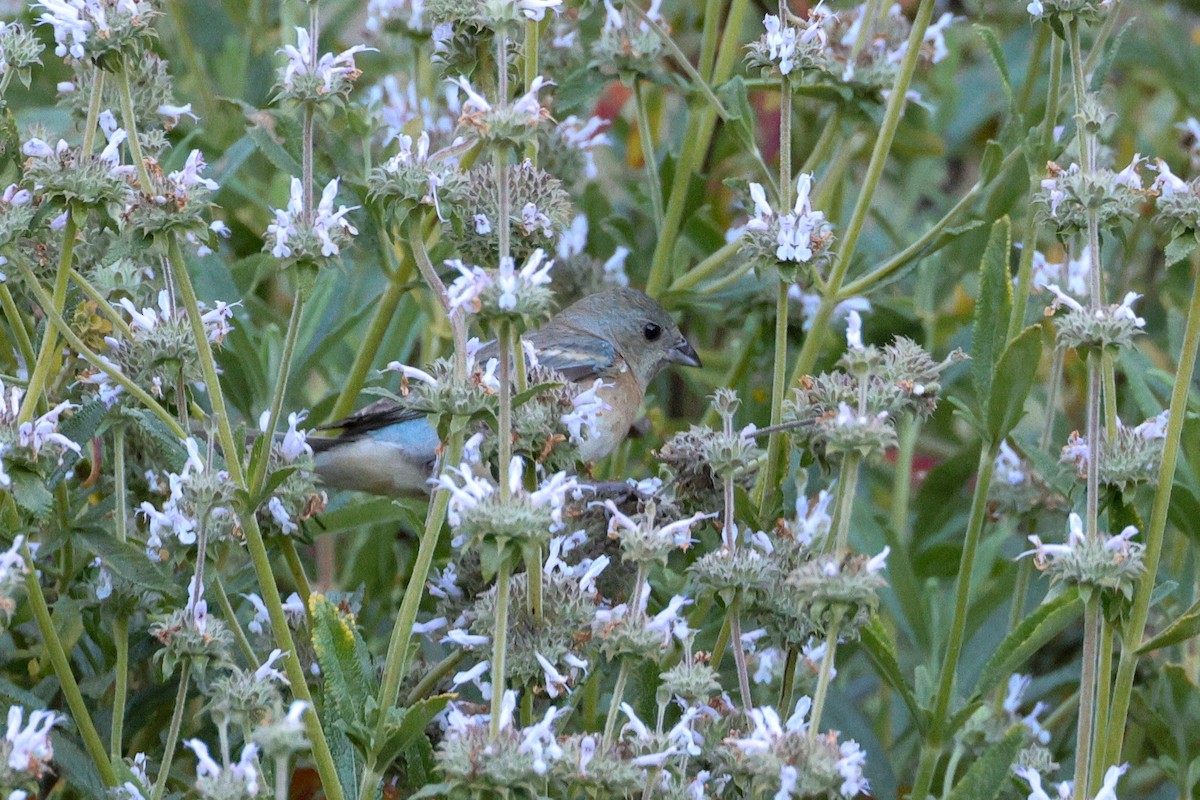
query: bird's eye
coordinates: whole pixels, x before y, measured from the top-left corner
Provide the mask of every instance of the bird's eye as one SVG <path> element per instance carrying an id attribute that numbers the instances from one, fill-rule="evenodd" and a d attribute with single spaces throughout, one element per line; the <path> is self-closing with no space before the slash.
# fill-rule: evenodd
<path id="1" fill-rule="evenodd" d="M 661 336 L 662 328 L 658 325 L 654 323 L 646 323 L 643 329 L 643 333 L 647 341 L 654 342 Z"/>

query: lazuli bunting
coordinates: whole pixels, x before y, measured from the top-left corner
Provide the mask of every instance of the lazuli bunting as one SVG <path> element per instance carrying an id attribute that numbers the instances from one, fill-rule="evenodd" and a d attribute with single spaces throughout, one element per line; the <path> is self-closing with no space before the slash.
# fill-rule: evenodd
<path id="1" fill-rule="evenodd" d="M 597 393 L 609 407 L 600 413 L 599 434 L 585 439 L 579 451 L 588 463 L 604 457 L 623 441 L 636 418 L 648 384 L 668 364 L 700 367 L 699 357 L 665 309 L 642 292 L 626 287 L 586 296 L 559 313 L 539 329 L 522 337 L 532 346 L 541 365 L 557 370 L 572 382 L 589 385 L 598 377 L 607 385 Z M 416 412 L 392 401 L 382 400 L 329 427 L 342 429 L 340 436 L 325 438 L 310 437 L 318 477 L 329 486 L 392 496 L 427 490 L 441 444 L 436 431 L 422 412 Z M 485 348 L 477 358 L 486 360 L 489 351 Z"/>

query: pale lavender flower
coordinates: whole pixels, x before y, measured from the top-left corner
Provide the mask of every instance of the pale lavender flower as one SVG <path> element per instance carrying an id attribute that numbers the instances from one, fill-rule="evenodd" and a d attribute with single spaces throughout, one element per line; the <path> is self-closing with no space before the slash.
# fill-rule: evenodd
<path id="1" fill-rule="evenodd" d="M 38 779 L 48 767 L 53 755 L 53 749 L 50 737 L 50 729 L 65 718 L 53 711 L 41 710 L 34 710 L 30 712 L 27 724 L 23 724 L 24 709 L 15 704 L 8 709 L 5 739 L 11 748 L 7 760 L 8 768 Z"/>
<path id="2" fill-rule="evenodd" d="M 355 56 L 359 53 L 376 50 L 364 45 L 356 45 L 337 54 L 325 53 L 314 62 L 313 57 L 314 51 L 309 31 L 301 27 L 296 27 L 297 45 L 286 45 L 277 51 L 286 55 L 287 59 L 281 82 L 286 91 L 293 91 L 297 89 L 297 79 L 308 76 L 316 76 L 324 93 L 331 93 L 344 87 L 360 74 L 355 62 Z"/>
<path id="3" fill-rule="evenodd" d="M 285 674 L 274 668 L 274 664 L 285 656 L 285 653 L 276 647 L 269 655 L 262 665 L 255 671 L 254 675 L 255 681 L 260 681 L 275 680 L 286 686 L 291 685 Z"/>

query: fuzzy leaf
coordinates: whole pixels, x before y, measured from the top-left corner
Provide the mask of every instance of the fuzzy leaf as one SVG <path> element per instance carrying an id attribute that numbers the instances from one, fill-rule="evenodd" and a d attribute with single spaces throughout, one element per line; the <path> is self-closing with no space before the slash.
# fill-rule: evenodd
<path id="1" fill-rule="evenodd" d="M 972 351 L 972 379 L 979 407 L 986 407 L 997 365 L 1004 348 L 1011 304 L 1011 283 L 1009 273 L 1010 231 L 1009 220 L 1006 216 L 993 225 L 979 269 L 979 296 L 975 308 Z"/>
<path id="2" fill-rule="evenodd" d="M 1078 592 L 1075 588 L 1069 588 L 1061 594 L 1042 603 L 1037 609 L 1018 624 L 1002 641 L 984 668 L 976 685 L 975 692 L 978 696 L 985 696 L 1018 669 L 1038 650 L 1062 631 L 1080 615 L 1082 608 Z"/>
<path id="3" fill-rule="evenodd" d="M 310 601 L 313 628 L 312 639 L 323 678 L 326 695 L 338 718 L 351 729 L 360 728 L 367 724 L 366 708 L 369 701 L 373 702 L 376 686 L 374 671 L 369 669 L 369 660 L 364 662 L 366 648 L 357 630 L 354 617 L 341 611 L 323 595 L 313 595 Z"/>
<path id="4" fill-rule="evenodd" d="M 420 700 L 412 706 L 404 709 L 391 709 L 386 728 L 385 740 L 378 755 L 379 764 L 385 769 L 420 738 L 424 738 L 424 731 L 434 717 L 443 710 L 454 695 L 442 694 Z"/>
<path id="5" fill-rule="evenodd" d="M 16 503 L 22 508 L 38 519 L 48 519 L 53 501 L 53 497 L 43 478 L 36 473 L 22 468 L 10 468 L 8 473 L 12 483 L 9 488 Z"/>
<path id="6" fill-rule="evenodd" d="M 1007 784 L 1012 765 L 1024 743 L 1025 732 L 1019 725 L 1013 727 L 1004 738 L 984 751 L 982 755 L 974 760 L 970 768 L 948 796 L 948 800 L 991 800 L 998 797 Z"/>
<path id="7" fill-rule="evenodd" d="M 157 592 L 170 599 L 183 599 L 183 590 L 162 568 L 150 561 L 142 548 L 127 542 L 119 542 L 110 532 L 97 528 L 75 530 L 72 535 L 73 539 L 82 541 L 93 554 L 100 557 L 112 572 L 142 589 Z"/>
<path id="8" fill-rule="evenodd" d="M 1170 266 L 1187 259 L 1198 246 L 1196 236 L 1189 231 L 1172 239 L 1165 248 L 1164 257 L 1166 265 Z"/>
<path id="9" fill-rule="evenodd" d="M 1197 601 L 1157 635 L 1143 643 L 1135 652 L 1139 655 L 1143 655 L 1149 652 L 1180 643 L 1200 634 L 1200 601 Z"/>
<path id="10" fill-rule="evenodd" d="M 996 67 L 1000 77 L 1002 86 L 1011 110 L 1014 104 L 1014 98 L 1010 74 L 1001 44 L 994 31 L 985 26 L 977 24 L 973 26 L 975 30 L 983 40 Z"/>
<path id="11" fill-rule="evenodd" d="M 890 634 L 882 624 L 878 616 L 874 616 L 860 631 L 861 643 L 880 678 L 892 688 L 899 693 L 917 724 L 918 729 L 923 731 L 925 726 L 925 717 L 905 679 L 899 664 L 895 646 Z"/>
<path id="12" fill-rule="evenodd" d="M 997 446 L 1014 428 L 1024 414 L 1024 404 L 1035 379 L 1042 353 L 1042 332 L 1039 324 L 1024 330 L 1007 345 L 996 367 L 987 406 L 986 420 L 991 442 Z"/>

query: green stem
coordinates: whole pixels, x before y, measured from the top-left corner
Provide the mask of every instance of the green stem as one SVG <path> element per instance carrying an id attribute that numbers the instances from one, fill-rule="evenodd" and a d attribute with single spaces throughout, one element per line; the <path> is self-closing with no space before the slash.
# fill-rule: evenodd
<path id="1" fill-rule="evenodd" d="M 662 188 L 655 156 L 655 147 L 648 106 L 641 80 L 635 77 L 634 84 L 635 104 L 643 159 L 656 230 L 662 230 L 664 212 L 663 207 Z"/>
<path id="2" fill-rule="evenodd" d="M 1112 723 L 1109 713 L 1111 703 L 1114 626 L 1108 623 L 1101 614 L 1096 683 L 1097 689 L 1094 731 L 1091 744 L 1092 764 L 1088 785 L 1094 789 L 1101 784 L 1105 764 L 1102 757 L 1109 727 Z"/>
<path id="3" fill-rule="evenodd" d="M 782 421 L 783 403 L 787 388 L 788 319 L 790 304 L 788 293 L 789 285 L 781 279 L 777 282 L 776 301 L 770 426 L 778 426 Z M 783 449 L 785 432 L 775 431 L 769 435 L 764 472 L 758 486 L 758 506 L 760 517 L 765 518 L 769 506 L 773 505 L 777 497 L 778 474 L 781 466 L 780 462 L 785 456 Z"/>
<path id="4" fill-rule="evenodd" d="M 1104 418 L 1105 436 L 1108 441 L 1115 441 L 1118 434 L 1119 423 L 1117 405 L 1117 394 L 1115 376 L 1115 367 L 1113 353 L 1106 348 L 1101 354 L 1102 395 L 1103 399 L 1102 406 Z"/>
<path id="5" fill-rule="evenodd" d="M 840 617 L 835 617 L 826 634 L 825 651 L 819 670 L 817 686 L 814 695 L 808 730 L 808 738 L 810 743 L 815 742 L 817 737 L 830 682 L 832 677 L 835 658 L 838 645 L 838 638 L 841 621 Z"/>
<path id="6" fill-rule="evenodd" d="M 421 679 L 406 697 L 405 704 L 411 706 L 428 696 L 433 690 L 439 681 L 451 672 L 455 670 L 458 665 L 468 654 L 468 650 L 460 648 L 452 652 L 445 658 L 424 674 Z"/>
<path id="7" fill-rule="evenodd" d="M 791 708 L 795 682 L 795 675 L 800 651 L 794 646 L 788 647 L 782 678 L 780 696 L 778 706 L 779 715 L 785 720 L 789 717 Z"/>
<path id="8" fill-rule="evenodd" d="M 435 269 L 430 258 L 423 232 L 424 221 L 418 215 L 410 215 L 408 223 L 409 242 L 419 271 L 431 288 L 446 316 L 451 329 L 454 347 L 453 357 L 455 380 L 462 384 L 466 379 L 466 356 L 467 348 L 466 323 L 462 313 L 451 310 L 445 286 Z M 507 231 L 507 221 L 500 224 L 501 231 Z M 501 198 L 507 197 L 507 188 L 501 190 Z M 498 175 L 504 175 L 498 168 Z M 503 185 L 507 186 L 506 180 Z"/>
<path id="9" fill-rule="evenodd" d="M 24 272 L 30 289 L 34 291 L 48 316 L 61 315 L 64 309 L 69 275 L 77 234 L 74 209 L 68 208 L 62 250 L 51 297 L 43 301 L 44 291 L 38 282 L 21 262 L 17 262 Z M 35 365 L 31 365 L 32 371 L 24 398 L 18 413 L 17 423 L 23 423 L 31 420 L 38 405 L 41 401 L 49 375 L 57 359 L 58 330 L 56 326 L 46 326 Z"/>
<path id="10" fill-rule="evenodd" d="M 406 275 L 402 278 L 394 274 L 376 304 L 374 314 L 362 341 L 358 347 L 351 367 L 329 416 L 330 420 L 341 420 L 349 414 L 364 385 L 385 336 L 390 328 L 400 300 L 408 290 Z"/>
<path id="11" fill-rule="evenodd" d="M 748 711 L 754 707 L 753 698 L 751 692 L 748 668 L 742 638 L 742 631 L 740 617 L 742 602 L 742 595 L 740 591 L 735 594 L 733 602 L 730 606 L 728 612 L 729 627 L 737 674 L 739 688 L 743 709 Z"/>
<path id="12" fill-rule="evenodd" d="M 52 305 L 52 299 L 38 283 L 30 269 L 23 264 L 17 263 L 26 279 L 26 284 L 37 300 L 53 326 L 77 354 L 83 357 L 91 366 L 105 373 L 153 413 L 176 435 L 182 440 L 189 435 L 179 424 L 171 414 L 148 393 L 104 359 L 87 347 L 62 316 Z"/>
<path id="13" fill-rule="evenodd" d="M 975 183 L 944 216 L 920 237 L 898 253 L 873 268 L 866 274 L 845 284 L 838 295 L 839 301 L 865 292 L 920 257 L 933 242 L 962 215 L 990 183 L 980 180 Z M 996 175 L 1002 175 L 1022 154 L 1021 148 L 1015 148 L 1006 154 Z"/>
<path id="14" fill-rule="evenodd" d="M 900 420 L 898 440 L 898 448 L 895 471 L 893 475 L 893 484 L 891 508 L 891 528 L 898 541 L 907 544 L 909 536 L 908 523 L 909 505 L 911 496 L 913 459 L 920 426 L 918 422 L 912 415 L 907 414 Z"/>
<path id="15" fill-rule="evenodd" d="M 505 557 L 501 562 L 496 578 L 495 623 L 493 634 L 492 658 L 490 668 L 492 680 L 492 691 L 490 721 L 490 732 L 494 739 L 500 734 L 501 712 L 507 687 L 507 643 L 511 564 Z"/>
<path id="16" fill-rule="evenodd" d="M 119 89 L 122 117 L 127 137 L 127 141 L 130 152 L 138 177 L 139 187 L 143 194 L 151 195 L 153 184 L 144 157 L 141 147 L 132 97 L 131 76 L 132 68 L 127 59 L 122 65 L 120 72 Z"/>
<path id="17" fill-rule="evenodd" d="M 102 780 L 108 788 L 118 785 L 116 775 L 90 714 L 73 673 L 61 640 L 55 627 L 40 584 L 29 545 L 26 541 L 21 549 L 25 564 L 25 582 L 28 599 L 48 655 L 81 738 Z"/>
<path id="18" fill-rule="evenodd" d="M 947 647 L 939 674 L 939 681 L 930 722 L 930 736 L 923 747 L 911 800 L 923 800 L 928 796 L 937 760 L 941 753 L 943 732 L 945 728 L 959 660 L 965 640 L 965 633 L 971 586 L 971 578 L 987 512 L 987 496 L 994 467 L 997 445 L 982 447 L 977 471 L 977 477 L 963 549 L 957 574 L 954 613 Z"/>
<path id="19" fill-rule="evenodd" d="M 209 586 L 213 590 L 222 614 L 225 620 L 233 634 L 238 647 L 250 668 L 256 670 L 260 665 L 257 657 L 238 619 L 227 594 L 219 570 L 213 570 L 213 583 Z"/>
<path id="20" fill-rule="evenodd" d="M 312 745 L 312 754 L 324 790 L 330 800 L 342 800 L 343 794 L 331 751 L 307 685 L 307 678 L 288 624 L 267 550 L 253 508 L 240 515 L 248 552 L 252 561 L 263 601 L 268 610 L 277 647 L 285 652 L 284 663 L 293 694 L 309 706 L 304 716 L 308 738 Z M 168 261 L 191 325 L 220 443 L 230 480 L 240 489 L 247 491 L 248 487 L 240 458 L 242 449 L 235 440 L 218 375 L 215 359 L 202 322 L 197 298 L 176 237 L 167 236 Z"/>
<path id="21" fill-rule="evenodd" d="M 84 136 L 82 146 L 82 154 L 85 159 L 93 154 L 99 114 L 101 110 L 103 90 L 105 79 L 105 72 L 97 67 L 92 70 L 93 80 L 90 92 L 88 109 L 84 124 Z"/>
<path id="22" fill-rule="evenodd" d="M 741 248 L 743 244 L 741 240 L 735 240 L 726 244 L 706 257 L 690 270 L 673 281 L 667 291 L 669 293 L 685 292 L 696 288 L 707 278 L 718 273 Z M 742 264 L 737 266 L 731 274 L 739 277 L 747 273 L 753 266 L 753 262 L 748 259 Z M 712 289 L 711 285 L 700 292 L 707 293 Z M 730 276 L 723 276 L 722 280 Z"/>
<path id="23" fill-rule="evenodd" d="M 1177 371 L 1173 384 L 1167 430 L 1149 525 L 1145 532 L 1144 571 L 1137 584 L 1123 636 L 1109 717 L 1113 722 L 1109 727 L 1103 763 L 1109 765 L 1120 763 L 1125 721 L 1128 716 L 1138 658 L 1137 650 L 1144 635 L 1162 551 L 1177 462 L 1197 353 L 1200 348 L 1200 253 L 1192 253 L 1193 287 Z"/>
<path id="24" fill-rule="evenodd" d="M 1100 620 L 1099 596 L 1094 596 L 1085 603 L 1084 616 L 1084 636 L 1079 696 L 1080 700 L 1078 717 L 1073 796 L 1074 800 L 1084 800 L 1091 795 L 1088 790 L 1095 707 L 1095 696 Z"/>
<path id="25" fill-rule="evenodd" d="M 809 373 L 814 366 L 847 272 L 851 263 L 860 235 L 865 224 L 874 194 L 882 175 L 906 102 L 906 95 L 916 69 L 922 41 L 930 23 L 936 0 L 921 0 L 914 19 L 906 50 L 890 93 L 883 120 L 851 218 L 847 226 L 811 331 L 804 341 L 794 369 L 792 383 L 796 383 L 798 377 Z"/>
<path id="26" fill-rule="evenodd" d="M 425 585 L 435 554 L 450 498 L 448 490 L 439 487 L 433 494 L 411 573 L 404 592 L 390 639 L 383 669 L 377 706 L 380 710 L 374 737 L 375 747 L 380 747 L 385 740 L 387 714 L 396 704 L 401 683 L 406 673 L 409 648 L 413 628 L 425 590 Z M 452 425 L 442 464 L 443 473 L 448 466 L 457 466 L 462 454 L 463 435 L 455 421 Z M 360 798 L 372 797 L 380 776 L 376 771 L 378 752 L 374 751 L 368 755 L 358 794 Z"/>
<path id="27" fill-rule="evenodd" d="M 36 356 L 29 333 L 24 324 L 25 316 L 18 309 L 6 282 L 0 282 L 0 306 L 3 310 L 5 317 L 9 322 L 21 356 L 28 370 L 32 370 L 35 364 Z"/>
<path id="28" fill-rule="evenodd" d="M 163 753 L 163 760 L 156 778 L 150 800 L 160 800 L 163 796 L 169 776 L 171 765 L 178 742 L 190 679 L 191 661 L 186 658 L 182 663 L 176 697 Z"/>
<path id="29" fill-rule="evenodd" d="M 611 746 L 616 727 L 616 722 L 623 697 L 630 670 L 630 663 L 628 658 L 622 658 L 606 719 L 601 747 L 606 751 Z"/>
<path id="30" fill-rule="evenodd" d="M 110 739 L 110 753 L 114 761 L 122 757 L 123 726 L 128 693 L 129 615 L 124 609 L 118 609 L 113 621 L 113 636 L 115 652 L 114 675 L 114 692 Z M 114 493 L 116 536 L 118 542 L 123 543 L 127 542 L 128 520 L 124 427 L 118 424 L 113 430 L 114 470 Z"/>
<path id="31" fill-rule="evenodd" d="M 826 553 L 840 553 L 847 545 L 862 457 L 857 453 L 853 452 L 844 455 L 839 470 L 838 484 L 834 517 L 832 524 L 834 534 L 826 543 L 824 549 Z"/>
<path id="32" fill-rule="evenodd" d="M 664 223 L 656 243 L 646 284 L 646 292 L 652 296 L 660 295 L 670 283 L 675 245 L 685 209 L 687 190 L 690 179 L 701 171 L 716 121 L 716 115 L 711 106 L 705 105 L 702 109 L 690 112 L 683 140 L 683 147 L 677 162 L 664 214 Z M 732 0 L 724 28 L 725 36 L 718 51 L 712 75 L 712 85 L 719 85 L 728 80 L 741 55 L 741 47 L 736 35 L 742 28 L 749 6 L 748 0 Z"/>
<path id="33" fill-rule="evenodd" d="M 252 495 L 257 495 L 261 488 L 266 477 L 269 459 L 268 454 L 281 413 L 287 386 L 290 376 L 291 364 L 295 350 L 304 305 L 304 301 L 298 293 L 294 299 L 284 340 L 284 344 L 276 377 L 267 425 L 263 435 L 267 437 L 268 449 L 254 466 L 249 483 Z"/>

